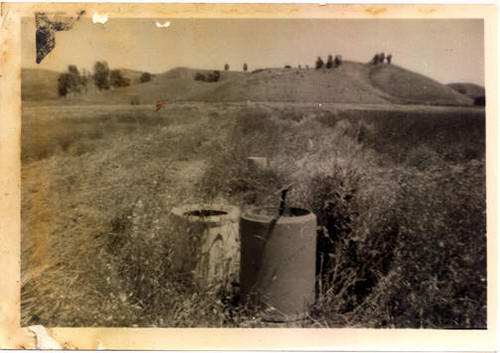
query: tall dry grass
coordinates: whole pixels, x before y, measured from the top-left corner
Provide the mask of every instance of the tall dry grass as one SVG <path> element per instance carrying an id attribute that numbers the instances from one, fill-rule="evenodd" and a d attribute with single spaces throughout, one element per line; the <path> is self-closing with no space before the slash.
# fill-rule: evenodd
<path id="1" fill-rule="evenodd" d="M 485 177 L 484 164 L 485 146 L 484 117 L 480 111 L 454 112 L 388 112 L 303 110 L 279 111 L 267 107 L 243 112 L 238 115 L 225 153 L 212 159 L 204 184 L 209 190 L 227 191 L 225 195 L 241 205 L 278 205 L 278 195 L 273 193 L 286 183 L 295 184 L 289 195 L 289 204 L 311 209 L 318 217 L 317 284 L 317 302 L 312 308 L 310 325 L 323 326 L 479 328 L 486 326 L 486 258 Z M 245 169 L 244 162 L 248 156 L 268 157 L 271 168 L 259 171 Z"/>
<path id="2" fill-rule="evenodd" d="M 243 207 L 279 204 L 278 189 L 291 182 L 288 204 L 308 208 L 318 216 L 317 301 L 311 308 L 310 319 L 299 324 L 309 327 L 418 327 L 477 328 L 486 326 L 486 252 L 484 111 L 474 110 L 383 111 L 345 110 L 310 107 L 276 107 L 242 108 L 235 105 L 177 106 L 154 113 L 147 110 L 87 116 L 85 112 L 45 119 L 26 116 L 23 122 L 23 253 L 22 324 L 37 322 L 50 326 L 86 326 L 257 327 L 266 325 L 238 306 L 238 286 L 222 290 L 198 285 L 190 272 L 174 270 L 173 261 L 191 262 L 196 250 L 179 247 L 179 237 L 193 237 L 168 212 L 180 204 L 221 200 Z M 247 168 L 246 161 L 249 156 L 267 157 L 270 167 L 262 170 Z"/>

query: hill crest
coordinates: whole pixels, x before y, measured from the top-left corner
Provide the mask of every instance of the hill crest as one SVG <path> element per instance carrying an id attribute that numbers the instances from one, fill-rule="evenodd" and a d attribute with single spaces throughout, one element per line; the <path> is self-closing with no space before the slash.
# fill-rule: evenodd
<path id="1" fill-rule="evenodd" d="M 338 68 L 326 69 L 271 68 L 256 70 L 252 72 L 230 71 L 220 71 L 220 80 L 216 82 L 204 82 L 193 79 L 198 72 L 205 75 L 214 71 L 180 67 L 155 75 L 152 81 L 106 91 L 91 92 L 84 96 L 64 98 L 65 103 L 122 104 L 149 104 L 162 101 L 244 102 L 251 101 L 375 104 L 416 104 L 469 106 L 473 104 L 473 99 L 453 89 L 427 77 L 392 64 L 383 64 L 375 65 L 349 61 L 345 61 Z M 50 75 L 26 75 L 27 79 L 40 80 L 47 86 L 47 80 L 55 78 L 53 93 L 48 99 L 57 99 L 57 73 Z M 23 94 L 23 99 L 29 100 L 35 98 L 32 91 L 41 86 L 39 82 L 23 82 L 23 89 L 30 94 Z M 141 71 L 129 70 L 137 76 Z"/>

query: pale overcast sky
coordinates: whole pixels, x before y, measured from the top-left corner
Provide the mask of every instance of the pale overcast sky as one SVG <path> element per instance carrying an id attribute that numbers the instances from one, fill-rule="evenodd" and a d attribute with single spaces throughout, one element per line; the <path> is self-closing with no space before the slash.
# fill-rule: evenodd
<path id="1" fill-rule="evenodd" d="M 89 16 L 79 20 L 70 31 L 56 33 L 56 47 L 38 66 L 35 62 L 35 31 L 33 19 L 23 21 L 23 66 L 63 71 L 70 63 L 90 70 L 96 60 L 106 60 L 111 68 L 127 68 L 156 73 L 160 73 L 179 66 L 222 70 L 226 62 L 235 70 L 241 70 L 244 62 L 248 63 L 250 70 L 266 67 L 282 67 L 286 64 L 294 66 L 314 66 L 315 57 L 341 54 L 344 60 L 367 62 L 378 52 L 392 53 L 395 64 L 430 77 L 442 83 L 469 82 L 484 85 L 484 37 L 482 20 L 389 20 L 323 19 L 318 20 L 252 19 L 117 19 L 110 18 L 106 24 L 93 24 Z M 172 23 L 168 28 L 157 28 L 156 21 L 163 23 L 168 20 Z"/>

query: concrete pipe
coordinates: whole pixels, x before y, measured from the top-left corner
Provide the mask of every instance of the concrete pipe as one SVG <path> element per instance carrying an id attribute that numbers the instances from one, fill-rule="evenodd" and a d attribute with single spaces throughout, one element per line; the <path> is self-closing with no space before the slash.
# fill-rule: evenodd
<path id="1" fill-rule="evenodd" d="M 261 311 L 264 320 L 279 322 L 291 321 L 301 319 L 307 312 L 310 304 L 313 304 L 315 296 L 315 268 L 316 246 L 316 216 L 308 210 L 297 208 L 286 208 L 283 215 L 279 216 L 279 208 L 269 207 L 251 209 L 243 213 L 240 223 L 241 247 L 241 269 L 240 274 L 241 296 L 244 303 Z"/>
<path id="2" fill-rule="evenodd" d="M 240 260 L 239 217 L 240 213 L 238 208 L 226 205 L 189 205 L 173 208 L 172 213 L 177 217 L 177 225 L 185 229 L 179 232 L 179 238 L 175 240 L 175 245 L 173 266 L 178 272 L 193 273 L 200 284 L 206 286 L 216 284 L 228 285 L 233 281 L 238 281 Z"/>

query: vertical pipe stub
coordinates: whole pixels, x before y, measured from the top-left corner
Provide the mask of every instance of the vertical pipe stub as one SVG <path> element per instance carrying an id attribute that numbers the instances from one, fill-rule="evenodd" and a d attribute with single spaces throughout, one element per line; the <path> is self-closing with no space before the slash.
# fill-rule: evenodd
<path id="1" fill-rule="evenodd" d="M 175 251 L 173 265 L 177 271 L 187 273 L 194 273 L 199 283 L 206 286 L 216 284 L 226 285 L 231 282 L 238 280 L 240 260 L 239 217 L 241 211 L 236 207 L 218 204 L 195 204 L 173 208 L 172 212 L 176 217 L 180 231 L 173 247 Z"/>
<path id="2" fill-rule="evenodd" d="M 303 318 L 308 311 L 309 305 L 313 304 L 315 296 L 316 218 L 314 214 L 306 209 L 296 208 L 287 208 L 283 211 L 276 207 L 265 207 L 251 209 L 243 213 L 240 223 L 241 249 L 241 268 L 240 272 L 241 296 L 244 304 L 248 304 L 260 311 L 264 320 L 268 321 L 281 322 L 297 320 Z"/>

